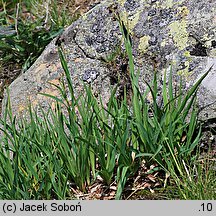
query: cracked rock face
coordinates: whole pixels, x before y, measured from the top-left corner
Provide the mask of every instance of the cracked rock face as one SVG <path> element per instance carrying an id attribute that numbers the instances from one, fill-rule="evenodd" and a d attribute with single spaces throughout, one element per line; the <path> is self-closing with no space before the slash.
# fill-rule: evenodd
<path id="1" fill-rule="evenodd" d="M 203 82 L 198 94 L 198 101 L 201 111 L 200 115 L 202 119 L 216 118 L 216 1 L 210 0 L 135 0 L 109 0 L 97 5 L 82 17 L 67 28 L 61 36 L 53 40 L 47 47 L 35 63 L 28 71 L 17 78 L 10 86 L 10 93 L 12 108 L 14 114 L 23 115 L 27 109 L 30 100 L 34 106 L 40 105 L 46 109 L 49 103 L 54 102 L 38 93 L 46 93 L 56 96 L 60 95 L 57 89 L 50 85 L 48 82 L 58 85 L 63 72 L 58 55 L 57 46 L 61 43 L 65 52 L 76 95 L 82 94 L 83 90 L 83 82 L 91 86 L 96 94 L 101 93 L 105 103 L 108 103 L 110 89 L 117 84 L 117 77 L 124 81 L 127 87 L 127 58 L 121 54 L 125 52 L 122 37 L 117 18 L 117 14 L 127 27 L 132 39 L 133 51 L 134 59 L 136 68 L 140 68 L 140 77 L 139 82 L 141 91 L 144 91 L 146 87 L 143 80 L 152 81 L 153 70 L 157 70 L 159 75 L 163 76 L 165 70 L 172 65 L 174 76 L 177 81 L 181 75 L 184 81 L 183 87 L 186 92 L 198 79 L 204 73 L 214 64 L 213 68 Z M 123 88 L 120 86 L 119 91 Z"/>

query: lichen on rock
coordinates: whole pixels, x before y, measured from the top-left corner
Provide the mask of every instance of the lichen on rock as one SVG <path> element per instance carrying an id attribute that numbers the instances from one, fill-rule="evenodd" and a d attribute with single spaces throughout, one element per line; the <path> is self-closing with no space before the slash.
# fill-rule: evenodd
<path id="1" fill-rule="evenodd" d="M 188 35 L 187 28 L 187 24 L 185 20 L 181 20 L 183 21 L 176 21 L 170 24 L 169 26 L 170 30 L 170 34 L 171 34 L 176 45 L 179 49 L 180 50 L 182 50 L 186 48 L 187 47 Z"/>
<path id="2" fill-rule="evenodd" d="M 139 48 L 140 52 L 146 52 L 148 50 L 150 37 L 151 36 L 147 35 L 142 37 L 141 36 L 139 43 Z"/>

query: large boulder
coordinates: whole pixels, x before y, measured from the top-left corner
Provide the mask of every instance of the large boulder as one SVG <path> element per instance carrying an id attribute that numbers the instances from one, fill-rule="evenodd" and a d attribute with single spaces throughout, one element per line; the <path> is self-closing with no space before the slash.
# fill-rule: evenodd
<path id="1" fill-rule="evenodd" d="M 216 112 L 216 1 L 209 0 L 119 0 L 114 1 L 105 1 L 97 5 L 66 29 L 60 37 L 53 40 L 46 48 L 42 54 L 30 69 L 26 72 L 18 77 L 10 86 L 10 96 L 13 113 L 17 115 L 24 114 L 30 100 L 33 106 L 42 105 L 45 109 L 51 101 L 46 97 L 37 93 L 47 93 L 57 96 L 59 93 L 56 88 L 48 83 L 58 84 L 63 72 L 60 62 L 57 50 L 58 44 L 62 44 L 66 55 L 73 82 L 75 93 L 80 94 L 83 90 L 83 81 L 92 86 L 95 95 L 102 94 L 105 103 L 108 101 L 110 89 L 117 84 L 120 78 L 118 91 L 121 95 L 122 86 L 126 85 L 129 81 L 127 77 L 128 64 L 128 60 L 124 53 L 124 49 L 122 35 L 119 27 L 118 16 L 122 20 L 130 33 L 133 46 L 133 53 L 136 68 L 140 68 L 140 77 L 139 84 L 142 91 L 146 88 L 143 80 L 151 81 L 152 77 L 153 71 L 157 69 L 159 75 L 163 75 L 164 71 L 172 65 L 173 73 L 177 75 L 182 76 L 185 81 L 184 90 L 186 91 L 204 73 L 213 65 L 212 70 L 202 83 L 199 93 L 199 105 L 202 110 L 201 113 L 202 118 L 216 118 Z"/>

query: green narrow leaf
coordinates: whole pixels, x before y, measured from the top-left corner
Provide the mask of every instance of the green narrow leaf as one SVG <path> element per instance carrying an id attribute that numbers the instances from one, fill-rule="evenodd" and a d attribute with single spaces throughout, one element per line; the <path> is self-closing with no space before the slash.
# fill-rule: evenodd
<path id="1" fill-rule="evenodd" d="M 129 167 L 123 167 L 121 172 L 121 176 L 119 177 L 119 181 L 117 186 L 117 190 L 115 198 L 117 200 L 121 199 L 122 193 L 126 182 L 128 177 L 128 173 Z"/>
<path id="2" fill-rule="evenodd" d="M 209 73 L 212 70 L 213 64 L 206 73 L 203 73 L 205 74 L 201 76 L 201 77 L 193 86 L 187 93 L 182 102 L 180 107 L 177 110 L 175 114 L 174 119 L 180 114 L 185 107 L 188 101 L 191 97 L 194 93 L 195 95 L 195 93 L 203 80 Z"/>

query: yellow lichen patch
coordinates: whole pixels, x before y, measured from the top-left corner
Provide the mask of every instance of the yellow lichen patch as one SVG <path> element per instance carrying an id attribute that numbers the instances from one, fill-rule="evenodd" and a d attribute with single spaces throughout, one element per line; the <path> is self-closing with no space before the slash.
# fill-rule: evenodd
<path id="1" fill-rule="evenodd" d="M 176 2 L 175 2 L 172 0 L 163 0 L 162 7 L 163 8 L 169 8 L 173 7 L 173 6 L 178 4 L 178 5 L 182 4 L 185 0 L 179 0 Z"/>
<path id="2" fill-rule="evenodd" d="M 190 65 L 189 61 L 186 61 L 185 64 L 186 67 L 184 69 L 180 70 L 179 70 L 177 74 L 181 76 L 185 76 L 183 77 L 188 78 L 188 76 L 189 76 L 191 72 L 189 74 L 189 65 Z"/>
<path id="3" fill-rule="evenodd" d="M 125 6 L 124 5 L 126 1 L 127 0 L 118 0 L 118 2 L 121 6 Z"/>
<path id="4" fill-rule="evenodd" d="M 192 60 L 191 56 L 189 51 L 185 51 L 183 55 L 187 58 L 187 61 L 184 63 L 185 67 L 184 69 L 178 71 L 178 75 L 185 76 L 185 78 L 189 78 L 187 77 L 194 71 L 190 71 L 189 73 L 189 69 L 190 63 Z"/>
<path id="5" fill-rule="evenodd" d="M 212 44 L 211 40 L 213 39 L 208 35 L 210 34 L 204 34 L 201 39 L 203 41 L 205 41 L 205 47 L 210 48 Z"/>
<path id="6" fill-rule="evenodd" d="M 176 21 L 172 23 L 169 25 L 170 33 L 171 34 L 176 45 L 179 49 L 179 50 L 183 50 L 187 45 L 188 39 L 188 33 L 186 28 L 187 26 L 187 24 L 185 20 L 181 20 L 183 21 Z"/>
<path id="7" fill-rule="evenodd" d="M 210 48 L 211 48 L 212 44 L 212 41 L 210 40 L 205 42 L 205 47 Z"/>
<path id="8" fill-rule="evenodd" d="M 171 8 L 173 5 L 173 0 L 166 0 L 164 3 L 166 7 Z"/>
<path id="9" fill-rule="evenodd" d="M 121 21 L 123 22 L 130 34 L 133 34 L 133 30 L 137 23 L 138 23 L 140 15 L 140 12 L 138 12 L 132 16 L 128 18 L 128 13 L 125 11 L 121 13 L 120 16 Z"/>
<path id="10" fill-rule="evenodd" d="M 123 8 L 120 12 L 119 14 L 120 18 L 120 19 L 125 25 L 130 33 L 131 34 L 133 34 L 133 30 L 136 25 L 138 23 L 140 16 L 141 11 L 142 13 L 142 7 L 141 7 L 137 10 L 136 11 L 136 12 L 132 14 L 129 11 L 128 13 L 124 7 L 123 7 L 126 1 L 127 0 L 119 0 L 118 2 Z M 144 0 L 143 2 L 143 0 L 139 3 L 142 3 L 146 1 Z"/>
<path id="11" fill-rule="evenodd" d="M 164 39 L 161 43 L 161 47 L 165 47 L 166 43 L 166 41 Z"/>
<path id="12" fill-rule="evenodd" d="M 128 21 L 128 13 L 125 11 L 121 12 L 120 11 L 119 17 L 120 15 L 120 20 L 124 23 L 127 28 L 129 27 L 128 24 L 129 26 Z"/>
<path id="13" fill-rule="evenodd" d="M 216 49 L 211 49 L 213 50 L 210 50 L 208 55 L 210 56 L 208 57 L 216 57 Z"/>
<path id="14" fill-rule="evenodd" d="M 140 12 L 137 12 L 136 14 L 129 18 L 128 23 L 129 27 L 128 25 L 129 28 L 129 31 L 132 32 L 137 23 L 138 23 L 140 15 Z"/>
<path id="15" fill-rule="evenodd" d="M 184 56 L 189 58 L 191 56 L 189 51 L 185 51 L 184 54 Z"/>
<path id="16" fill-rule="evenodd" d="M 190 13 L 189 9 L 185 6 L 181 7 L 179 7 L 178 10 L 179 12 L 176 14 L 179 15 L 183 18 L 185 17 Z"/>
<path id="17" fill-rule="evenodd" d="M 140 51 L 140 52 L 144 53 L 142 52 L 146 52 L 149 46 L 149 42 L 150 36 L 148 35 L 144 35 L 146 36 L 141 37 L 139 43 L 139 47 L 138 47 Z"/>
<path id="18" fill-rule="evenodd" d="M 86 13 L 82 15 L 82 20 L 85 21 L 86 20 L 88 16 L 87 17 L 87 13 Z"/>

